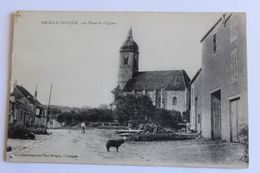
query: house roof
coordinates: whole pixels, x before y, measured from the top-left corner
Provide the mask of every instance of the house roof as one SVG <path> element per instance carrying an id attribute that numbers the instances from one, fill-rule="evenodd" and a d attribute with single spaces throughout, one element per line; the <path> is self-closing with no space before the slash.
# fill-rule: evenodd
<path id="1" fill-rule="evenodd" d="M 190 85 L 196 80 L 196 79 L 200 73 L 202 69 L 200 68 L 196 73 L 192 79 L 191 78 Z"/>
<path id="2" fill-rule="evenodd" d="M 200 41 L 201 42 L 203 42 L 207 36 L 211 33 L 218 24 L 222 21 L 225 23 L 228 21 L 232 14 L 233 13 L 228 13 L 230 14 L 223 14 L 218 20 L 207 32 L 202 38 Z"/>
<path id="3" fill-rule="evenodd" d="M 127 91 L 129 92 L 135 90 L 162 90 L 160 89 L 169 90 L 185 90 L 189 85 L 190 79 L 186 72 L 183 70 L 171 70 L 167 71 L 145 71 L 136 73 L 133 78 L 129 80 L 123 90 L 123 91 Z"/>
<path id="4" fill-rule="evenodd" d="M 14 91 L 10 94 L 16 97 L 15 98 L 19 99 L 25 97 L 33 104 L 37 105 L 41 105 L 41 103 L 28 91 L 22 86 L 17 85 L 14 87 Z"/>

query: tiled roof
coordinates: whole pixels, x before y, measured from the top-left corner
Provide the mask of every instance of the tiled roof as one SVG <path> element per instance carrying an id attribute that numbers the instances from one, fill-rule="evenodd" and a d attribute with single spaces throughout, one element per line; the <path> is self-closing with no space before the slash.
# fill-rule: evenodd
<path id="1" fill-rule="evenodd" d="M 229 20 L 230 16 L 231 18 L 232 13 L 226 14 L 228 13 L 226 13 L 222 15 L 218 20 L 207 32 L 202 38 L 200 41 L 201 42 L 203 42 L 208 35 L 215 29 L 213 28 L 217 28 L 216 27 L 222 20 L 224 24 L 225 23 Z"/>
<path id="2" fill-rule="evenodd" d="M 21 99 L 19 98 L 25 97 L 33 104 L 37 105 L 41 105 L 41 103 L 36 99 L 35 99 L 33 95 L 23 87 L 18 85 L 16 85 L 14 89 L 13 93 L 10 94 L 14 96 L 18 99 Z"/>
<path id="3" fill-rule="evenodd" d="M 169 90 L 185 90 L 189 85 L 190 79 L 184 70 L 170 70 L 168 71 L 147 71 L 139 72 L 134 75 L 133 79 L 129 80 L 123 90 L 126 91 L 130 92 L 133 90 L 162 90 L 160 89 Z"/>

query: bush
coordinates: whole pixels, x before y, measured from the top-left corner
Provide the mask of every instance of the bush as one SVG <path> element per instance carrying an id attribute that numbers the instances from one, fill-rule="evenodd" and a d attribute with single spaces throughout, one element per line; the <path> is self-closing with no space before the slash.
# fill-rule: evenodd
<path id="1" fill-rule="evenodd" d="M 156 108 L 153 104 L 149 96 L 141 95 L 139 96 L 130 94 L 125 96 L 122 95 L 118 96 L 114 103 L 115 103 L 116 107 L 114 112 L 116 117 L 118 118 L 119 122 L 125 125 L 127 125 L 130 119 L 133 123 L 134 127 L 139 124 L 148 123 L 152 123 L 163 126 L 164 127 L 168 127 L 176 129 L 178 129 L 178 123 L 180 122 L 184 122 L 181 115 L 181 112 L 173 110 L 157 109 Z M 185 117 L 189 117 L 189 112 L 184 112 Z"/>
<path id="2" fill-rule="evenodd" d="M 243 145 L 244 151 L 244 153 L 241 159 L 247 163 L 249 162 L 249 158 L 248 145 L 248 124 L 243 124 L 242 123 L 241 128 L 239 135 L 240 141 Z"/>

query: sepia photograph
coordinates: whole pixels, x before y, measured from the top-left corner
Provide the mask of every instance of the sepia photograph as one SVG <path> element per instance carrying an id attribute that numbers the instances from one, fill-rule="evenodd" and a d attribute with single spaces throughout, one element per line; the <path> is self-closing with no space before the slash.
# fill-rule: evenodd
<path id="1" fill-rule="evenodd" d="M 248 168 L 249 163 L 248 144 L 248 108 L 247 63 L 246 14 L 237 12 L 198 13 L 118 12 L 18 11 L 13 14 L 13 38 L 9 87 L 6 149 L 5 160 L 12 162 L 65 163 L 111 165 L 159 166 L 190 167 L 239 168 Z"/>

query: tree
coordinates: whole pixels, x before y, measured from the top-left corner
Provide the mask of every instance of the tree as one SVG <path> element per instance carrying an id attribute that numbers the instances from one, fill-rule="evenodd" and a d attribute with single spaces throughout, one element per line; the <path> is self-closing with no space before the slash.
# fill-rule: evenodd
<path id="1" fill-rule="evenodd" d="M 73 118 L 77 115 L 73 112 L 64 112 L 60 113 L 57 117 L 57 121 L 61 123 L 64 122 L 67 124 L 71 123 L 73 120 Z"/>
<path id="2" fill-rule="evenodd" d="M 182 121 L 181 113 L 178 111 L 172 110 L 168 111 L 170 110 L 161 109 L 157 109 L 155 116 L 155 117 L 154 121 L 158 124 L 159 124 L 164 127 L 168 127 L 177 129 L 179 127 L 177 127 L 179 122 L 183 122 Z"/>
<path id="3" fill-rule="evenodd" d="M 143 95 L 139 96 L 133 95 L 128 95 L 124 96 L 118 97 L 115 103 L 116 107 L 115 112 L 116 117 L 117 117 L 120 123 L 127 124 L 129 120 L 132 120 L 134 125 L 136 125 L 140 123 L 144 123 L 146 119 L 148 119 L 154 116 L 155 110 L 155 106 L 153 105 L 151 100 L 150 97 Z"/>
<path id="4" fill-rule="evenodd" d="M 113 111 L 109 109 L 105 108 L 93 108 L 89 109 L 83 109 L 79 111 L 79 114 L 77 120 L 80 121 L 84 121 L 95 122 L 99 121 L 104 122 L 112 122 L 114 118 L 113 117 Z"/>
<path id="5" fill-rule="evenodd" d="M 100 104 L 98 108 L 101 109 L 109 109 L 109 105 L 105 104 Z"/>
<path id="6" fill-rule="evenodd" d="M 52 115 L 53 114 L 57 114 L 61 113 L 61 109 L 57 108 L 58 107 L 55 107 L 51 108 Z"/>
<path id="7" fill-rule="evenodd" d="M 120 88 L 118 84 L 117 87 L 116 87 L 111 91 L 114 96 L 114 98 L 115 102 L 123 96 L 122 94 L 122 90 Z"/>

